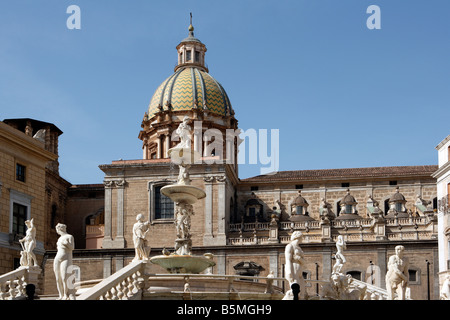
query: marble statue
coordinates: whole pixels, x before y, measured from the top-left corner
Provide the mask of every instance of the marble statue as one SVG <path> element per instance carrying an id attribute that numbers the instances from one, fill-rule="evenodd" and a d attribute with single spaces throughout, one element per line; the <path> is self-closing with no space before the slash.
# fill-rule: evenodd
<path id="1" fill-rule="evenodd" d="M 33 251 L 36 246 L 36 229 L 33 223 L 34 219 L 24 221 L 27 227 L 26 236 L 18 241 L 22 244 L 23 251 L 21 252 L 21 256 L 20 263 L 21 267 L 29 267 L 33 266 L 37 267 L 38 266 L 36 257 Z"/>
<path id="2" fill-rule="evenodd" d="M 274 293 L 273 283 L 274 279 L 274 271 L 271 270 L 267 276 L 266 279 L 266 286 L 265 293 L 270 293 L 270 294 Z"/>
<path id="3" fill-rule="evenodd" d="M 404 247 L 400 245 L 395 247 L 395 254 L 390 257 L 388 261 L 388 270 L 386 274 L 386 286 L 388 294 L 388 300 L 394 300 L 396 290 L 399 285 L 401 289 L 400 291 L 399 300 L 405 300 L 405 294 L 408 282 L 408 260 L 403 257 Z"/>
<path id="4" fill-rule="evenodd" d="M 448 274 L 442 286 L 440 293 L 440 300 L 450 300 L 450 275 Z"/>
<path id="5" fill-rule="evenodd" d="M 346 259 L 343 254 L 343 250 L 346 249 L 346 244 L 344 240 L 342 235 L 339 235 L 337 239 L 336 245 L 337 251 L 335 255 L 335 257 L 336 261 L 333 267 L 332 273 L 341 273 L 342 268 L 345 263 L 346 263 Z"/>
<path id="6" fill-rule="evenodd" d="M 188 168 L 189 170 L 190 165 L 186 164 L 182 163 L 184 164 L 179 164 L 179 173 L 177 181 L 177 184 L 182 185 L 190 185 L 190 178 Z"/>
<path id="7" fill-rule="evenodd" d="M 183 120 L 180 124 L 176 130 L 176 133 L 179 135 L 180 139 L 180 143 L 174 148 L 190 148 L 191 144 L 190 136 L 191 132 L 191 128 L 188 124 L 189 120 L 190 120 L 188 116 L 185 116 Z"/>
<path id="8" fill-rule="evenodd" d="M 149 222 L 143 222 L 143 214 L 138 214 L 136 218 L 137 222 L 133 226 L 133 239 L 135 250 L 135 256 L 133 261 L 140 260 L 148 260 L 148 254 L 147 249 L 145 245 L 145 239 L 146 235 L 149 230 Z"/>
<path id="9" fill-rule="evenodd" d="M 187 203 L 178 203 L 177 202 L 175 211 L 176 217 L 176 228 L 177 236 L 179 239 L 183 239 L 190 238 L 191 215 L 193 215 L 193 206 Z"/>
<path id="10" fill-rule="evenodd" d="M 285 246 L 285 278 L 289 283 L 289 288 L 295 283 L 300 286 L 300 299 L 303 299 L 305 296 L 305 281 L 302 273 L 305 262 L 304 258 L 304 254 L 302 250 L 299 245 L 303 235 L 300 231 L 295 231 L 291 236 L 291 242 Z M 286 295 L 290 295 L 293 293 L 289 290 Z"/>
<path id="11" fill-rule="evenodd" d="M 69 282 L 69 278 L 71 275 L 69 271 L 72 269 L 72 252 L 74 249 L 74 237 L 66 232 L 66 225 L 58 223 L 56 226 L 56 232 L 60 236 L 57 242 L 57 251 L 56 255 L 54 259 L 54 270 L 59 297 L 58 300 L 71 300 L 75 299 L 73 288 Z"/>
<path id="12" fill-rule="evenodd" d="M 322 300 L 363 300 L 366 295 L 366 286 L 359 287 L 353 283 L 353 278 L 349 275 L 345 275 L 341 273 L 333 273 L 330 278 L 330 282 L 323 285 L 322 284 L 322 288 L 320 298 Z"/>

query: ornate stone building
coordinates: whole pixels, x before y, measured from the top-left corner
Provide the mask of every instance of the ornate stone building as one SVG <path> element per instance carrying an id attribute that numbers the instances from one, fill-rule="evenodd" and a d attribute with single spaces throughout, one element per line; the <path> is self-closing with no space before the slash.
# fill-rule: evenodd
<path id="1" fill-rule="evenodd" d="M 104 278 L 130 262 L 134 256 L 132 229 L 138 214 L 143 214 L 151 227 L 146 239 L 152 255 L 159 255 L 163 249 L 173 250 L 176 233 L 174 222 L 174 203 L 160 192 L 162 187 L 176 182 L 179 170 L 170 160 L 166 152 L 180 141 L 175 129 L 186 119 L 192 130 L 191 146 L 201 157 L 191 165 L 189 172 L 192 185 L 204 190 L 207 196 L 193 205 L 195 214 L 191 219 L 193 254 L 213 253 L 216 264 L 212 273 L 267 276 L 272 271 L 276 277 L 284 277 L 284 248 L 292 232 L 298 230 L 305 234 L 302 246 L 307 260 L 304 277 L 311 279 L 328 279 L 333 265 L 336 237 L 342 234 L 347 244 L 347 263 L 342 271 L 362 280 L 384 288 L 388 260 L 396 245 L 402 244 L 410 261 L 409 276 L 410 296 L 415 299 L 437 299 L 439 290 L 438 269 L 438 244 L 436 179 L 432 176 L 438 166 L 417 166 L 286 171 L 244 179 L 239 178 L 236 158 L 239 142 L 237 120 L 229 98 L 221 84 L 211 76 L 205 62 L 206 46 L 194 36 L 194 29 L 191 24 L 188 36 L 177 46 L 178 62 L 173 74 L 156 89 L 142 120 L 139 137 L 142 141 L 143 158 L 136 160 L 122 160 L 100 165 L 100 169 L 104 172 L 104 195 L 101 186 L 77 186 L 73 189 L 72 205 L 88 201 L 90 191 L 93 199 L 102 200 L 81 211 L 78 222 L 74 218 L 75 210 L 71 215 L 75 236 L 87 249 L 74 250 L 74 263 L 79 269 L 79 280 L 86 281 Z M 45 272 L 46 293 L 54 292 L 54 281 L 51 266 L 54 251 L 48 251 Z M 91 226 L 98 226 L 95 241 L 88 241 L 79 233 Z M 154 264 L 152 271 L 159 274 L 166 271 Z M 313 294 L 318 288 L 307 288 Z"/>
<path id="2" fill-rule="evenodd" d="M 442 287 L 445 281 L 450 275 L 450 209 L 449 205 L 450 189 L 450 134 L 435 148 L 438 150 L 438 158 L 439 168 L 433 175 L 437 180 L 438 215 L 439 227 L 439 272 L 440 286 Z"/>
<path id="3" fill-rule="evenodd" d="M 70 184 L 59 176 L 58 169 L 58 136 L 62 133 L 55 125 L 48 123 L 31 119 L 7 119 L 0 123 L 0 214 L 1 218 L 0 231 L 0 273 L 8 272 L 19 266 L 21 246 L 19 241 L 25 234 L 26 228 L 25 221 L 32 219 L 37 229 L 37 245 L 35 251 L 38 261 L 42 261 L 46 250 L 54 248 L 56 239 L 54 229 L 52 230 L 55 222 L 64 221 L 66 189 Z"/>

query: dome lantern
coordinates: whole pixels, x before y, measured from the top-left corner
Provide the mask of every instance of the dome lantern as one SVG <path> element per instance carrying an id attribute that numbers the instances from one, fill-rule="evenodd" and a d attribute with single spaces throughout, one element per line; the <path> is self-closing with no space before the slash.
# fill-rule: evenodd
<path id="1" fill-rule="evenodd" d="M 196 67 L 202 70 L 202 71 L 209 72 L 205 62 L 205 54 L 207 50 L 205 45 L 198 39 L 194 35 L 194 28 L 192 24 L 192 12 L 190 15 L 190 24 L 188 28 L 189 34 L 187 38 L 183 39 L 180 43 L 176 48 L 178 52 L 178 61 L 177 65 L 174 70 L 176 72 L 180 68 L 188 66 Z"/>

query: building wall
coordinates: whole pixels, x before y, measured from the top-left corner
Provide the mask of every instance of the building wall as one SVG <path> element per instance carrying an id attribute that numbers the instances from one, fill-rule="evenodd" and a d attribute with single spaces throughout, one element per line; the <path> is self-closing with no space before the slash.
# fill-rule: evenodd
<path id="1" fill-rule="evenodd" d="M 14 259 L 18 260 L 22 249 L 18 241 L 22 236 L 17 236 L 13 240 L 11 219 L 12 213 L 12 203 L 17 202 L 27 206 L 27 219 L 34 219 L 34 224 L 37 231 L 36 235 L 37 247 L 34 252 L 41 263 L 44 250 L 46 223 L 46 206 L 45 181 L 46 173 L 45 169 L 46 163 L 56 159 L 57 157 L 44 149 L 44 144 L 0 121 L 0 234 L 0 273 L 5 273 L 14 270 Z M 16 163 L 26 166 L 26 171 L 25 182 L 16 180 Z"/>
<path id="2" fill-rule="evenodd" d="M 439 203 L 438 207 L 439 249 L 439 269 L 440 287 L 442 285 L 448 276 L 450 276 L 450 208 L 449 204 L 450 186 L 450 136 L 447 136 L 436 148 L 438 151 L 438 158 L 439 168 L 434 175 L 437 180 L 437 196 Z"/>

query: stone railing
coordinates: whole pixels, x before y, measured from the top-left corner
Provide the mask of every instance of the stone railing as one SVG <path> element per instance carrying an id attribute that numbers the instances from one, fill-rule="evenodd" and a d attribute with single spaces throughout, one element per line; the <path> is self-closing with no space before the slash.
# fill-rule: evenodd
<path id="1" fill-rule="evenodd" d="M 364 301 L 365 300 L 387 300 L 388 298 L 388 294 L 386 290 L 373 285 L 356 279 L 352 278 L 352 283 L 361 288 L 365 287 L 366 288 Z"/>
<path id="2" fill-rule="evenodd" d="M 0 300 L 13 300 L 17 298 L 26 296 L 26 292 L 25 289 L 27 284 L 34 284 L 36 287 L 36 291 L 38 290 L 37 285 L 38 276 L 41 271 L 39 267 L 22 267 L 15 270 L 0 276 Z"/>
<path id="3" fill-rule="evenodd" d="M 142 290 L 145 284 L 145 278 L 144 278 L 146 262 L 144 261 L 137 261 L 131 263 L 112 275 L 81 294 L 77 298 L 77 300 L 140 300 L 141 298 Z"/>
<path id="4" fill-rule="evenodd" d="M 344 235 L 345 241 L 354 242 L 374 241 L 383 240 L 416 240 L 433 239 L 437 237 L 437 220 L 436 215 L 432 214 L 417 217 L 395 218 L 369 218 L 323 221 L 303 221 L 299 222 L 281 221 L 229 224 L 228 245 L 250 245 L 272 243 L 285 243 L 289 242 L 289 235 L 294 231 L 301 231 L 304 237 L 303 243 L 317 243 L 336 240 L 337 235 Z"/>

